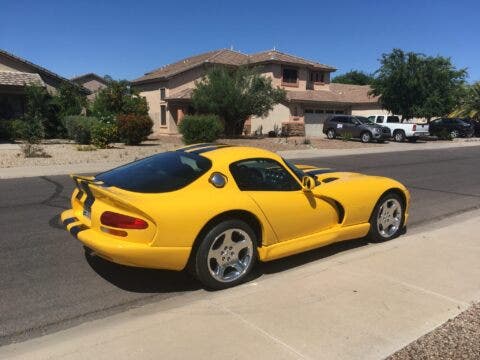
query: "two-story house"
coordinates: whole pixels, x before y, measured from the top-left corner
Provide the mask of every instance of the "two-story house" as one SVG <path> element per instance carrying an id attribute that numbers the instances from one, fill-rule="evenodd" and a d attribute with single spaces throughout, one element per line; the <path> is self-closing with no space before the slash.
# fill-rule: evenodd
<path id="1" fill-rule="evenodd" d="M 305 129 L 308 136 L 320 135 L 322 122 L 332 114 L 360 114 L 374 111 L 378 113 L 380 106 L 377 99 L 368 95 L 370 87 L 330 83 L 331 73 L 337 70 L 333 67 L 274 50 L 266 51 L 250 55 L 227 49 L 222 49 L 190 57 L 148 72 L 144 76 L 132 81 L 132 85 L 147 99 L 154 124 L 154 131 L 158 134 L 178 134 L 177 126 L 185 115 L 192 112 L 191 97 L 196 81 L 200 80 L 213 65 L 231 66 L 256 66 L 263 75 L 271 78 L 273 85 L 285 89 L 288 97 L 284 103 L 276 105 L 272 111 L 264 118 L 253 117 L 247 121 L 248 131 L 254 132 L 261 128 L 264 134 L 283 124 L 295 124 L 297 128 Z"/>

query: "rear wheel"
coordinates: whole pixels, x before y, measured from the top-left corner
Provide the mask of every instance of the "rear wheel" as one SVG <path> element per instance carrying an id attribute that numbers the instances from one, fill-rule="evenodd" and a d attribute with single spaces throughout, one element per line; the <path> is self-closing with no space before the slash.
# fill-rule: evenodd
<path id="1" fill-rule="evenodd" d="M 207 288 L 218 290 L 234 286 L 244 281 L 255 264 L 257 257 L 257 237 L 249 225 L 242 221 L 238 220 L 227 220 L 213 227 L 206 235 L 199 246 L 195 255 L 195 275 Z"/>
<path id="2" fill-rule="evenodd" d="M 371 141 L 372 137 L 372 136 L 369 131 L 362 133 L 361 136 L 361 140 L 363 143 L 367 143 Z"/>
<path id="3" fill-rule="evenodd" d="M 327 132 L 327 138 L 330 139 L 335 139 L 336 136 L 335 131 L 334 129 L 329 129 Z"/>
<path id="4" fill-rule="evenodd" d="M 453 138 L 457 138 L 461 135 L 460 134 L 458 130 L 453 130 L 450 132 L 450 136 Z"/>
<path id="5" fill-rule="evenodd" d="M 395 238 L 400 234 L 404 221 L 404 210 L 405 212 L 403 201 L 400 196 L 393 192 L 389 192 L 383 196 L 377 203 L 371 217 L 370 221 L 371 227 L 368 236 L 371 241 L 378 242 L 389 240 Z"/>

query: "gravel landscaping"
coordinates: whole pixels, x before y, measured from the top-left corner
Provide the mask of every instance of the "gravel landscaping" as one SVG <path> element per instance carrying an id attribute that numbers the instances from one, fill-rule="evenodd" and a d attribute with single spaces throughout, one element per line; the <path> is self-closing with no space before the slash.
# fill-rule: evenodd
<path id="1" fill-rule="evenodd" d="M 404 348 L 387 358 L 387 360 L 422 359 L 480 359 L 480 303 L 477 303 L 464 312 L 439 327 L 431 332 L 421 337 Z"/>
<path id="2" fill-rule="evenodd" d="M 113 144 L 109 149 L 95 149 L 91 147 L 82 147 L 70 141 L 64 140 L 54 140 L 44 141 L 41 146 L 49 157 L 25 158 L 19 147 L 14 144 L 6 144 L 0 145 L 0 168 L 35 166 L 62 165 L 111 162 L 113 163 L 133 161 L 153 154 L 178 148 L 184 145 L 179 136 L 163 136 L 156 139 L 146 141 L 138 146 L 126 146 L 122 144 Z M 332 141 L 324 138 L 311 139 L 309 143 L 305 143 L 305 139 L 293 137 L 288 139 L 282 138 L 265 138 L 261 139 L 255 138 L 223 139 L 218 140 L 219 143 L 225 143 L 235 145 L 243 145 L 263 148 L 273 151 L 310 149 L 346 149 L 372 147 L 382 147 L 387 145 L 374 143 L 364 144 L 358 141 L 346 141 L 336 140 Z M 91 151 L 79 151 L 79 149 L 86 149 Z"/>

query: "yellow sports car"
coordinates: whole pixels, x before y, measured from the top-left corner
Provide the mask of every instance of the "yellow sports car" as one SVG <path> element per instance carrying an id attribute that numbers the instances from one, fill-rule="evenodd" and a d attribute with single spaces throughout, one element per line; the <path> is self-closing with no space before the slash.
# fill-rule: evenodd
<path id="1" fill-rule="evenodd" d="M 274 153 L 257 148 L 212 144 L 198 144 L 145 158 L 92 177 L 72 176 L 76 184 L 71 201 L 72 208 L 62 213 L 61 218 L 67 229 L 89 249 L 99 256 L 116 263 L 133 266 L 162 269 L 183 270 L 188 266 L 207 288 L 220 289 L 235 285 L 245 280 L 257 260 L 268 261 L 299 253 L 340 241 L 368 237 L 374 242 L 391 239 L 399 235 L 407 221 L 410 196 L 405 186 L 392 179 L 291 164 Z"/>

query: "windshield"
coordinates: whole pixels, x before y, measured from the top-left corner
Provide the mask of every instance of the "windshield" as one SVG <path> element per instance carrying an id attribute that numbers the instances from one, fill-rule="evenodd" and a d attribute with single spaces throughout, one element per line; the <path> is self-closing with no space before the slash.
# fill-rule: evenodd
<path id="1" fill-rule="evenodd" d="M 294 165 L 294 164 L 282 158 L 285 163 L 289 168 L 296 176 L 301 182 L 302 179 L 304 175 L 305 177 L 305 173 Z"/>
<path id="2" fill-rule="evenodd" d="M 188 185 L 197 179 L 211 168 L 212 164 L 210 160 L 204 157 L 194 154 L 181 151 L 172 151 L 159 154 L 140 160 L 125 165 L 97 175 L 96 179 L 103 181 L 106 186 L 113 186 L 130 191 L 144 193 L 159 193 L 172 191 L 180 189 Z"/>
<path id="3" fill-rule="evenodd" d="M 368 118 L 366 117 L 360 116 L 356 116 L 356 120 L 357 118 L 361 123 L 366 124 L 374 124 L 374 122 Z"/>

